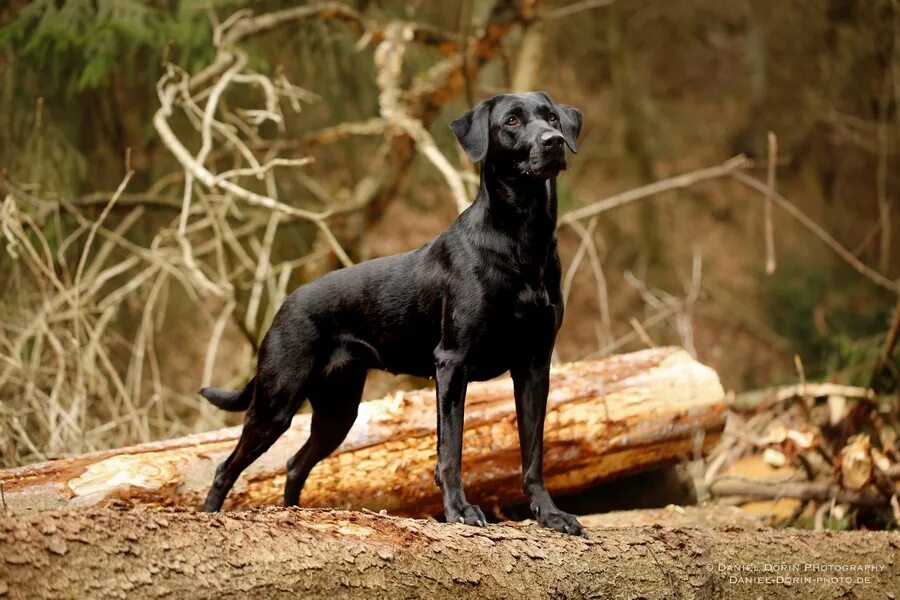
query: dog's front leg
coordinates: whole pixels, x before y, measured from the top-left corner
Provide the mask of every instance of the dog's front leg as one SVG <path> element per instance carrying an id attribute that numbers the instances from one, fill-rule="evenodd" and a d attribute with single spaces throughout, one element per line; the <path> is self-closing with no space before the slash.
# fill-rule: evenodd
<path id="1" fill-rule="evenodd" d="M 439 345 L 435 353 L 437 406 L 438 406 L 438 461 L 435 478 L 442 490 L 446 521 L 481 526 L 486 524 L 485 516 L 478 506 L 470 504 L 466 501 L 461 478 L 461 461 L 464 415 L 464 403 L 467 385 L 467 376 L 462 353 L 458 350 L 448 350 Z"/>
<path id="2" fill-rule="evenodd" d="M 584 535 L 584 530 L 574 516 L 558 509 L 550 496 L 545 484 L 543 474 L 543 431 L 549 387 L 549 364 L 539 364 L 512 370 L 523 472 L 523 492 L 529 496 L 531 509 L 537 521 L 543 526 L 574 535 Z"/>

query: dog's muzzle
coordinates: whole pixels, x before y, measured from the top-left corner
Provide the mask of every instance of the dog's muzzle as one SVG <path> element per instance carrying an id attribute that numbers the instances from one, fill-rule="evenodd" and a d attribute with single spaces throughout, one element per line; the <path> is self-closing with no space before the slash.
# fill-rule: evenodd
<path id="1" fill-rule="evenodd" d="M 565 147 L 564 137 L 556 130 L 543 132 L 532 148 L 528 163 L 523 170 L 524 174 L 539 177 L 553 177 L 566 168 Z"/>
<path id="2" fill-rule="evenodd" d="M 563 153 L 564 143 L 564 138 L 561 133 L 554 131 L 543 132 L 540 138 L 541 145 L 545 152 L 549 154 L 559 154 Z"/>

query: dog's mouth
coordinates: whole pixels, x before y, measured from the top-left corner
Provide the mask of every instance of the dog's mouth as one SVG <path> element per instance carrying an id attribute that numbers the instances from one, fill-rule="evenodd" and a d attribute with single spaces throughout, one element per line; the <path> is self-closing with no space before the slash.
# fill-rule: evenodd
<path id="1" fill-rule="evenodd" d="M 526 176 L 543 179 L 556 177 L 560 171 L 566 170 L 567 164 L 564 155 L 562 157 L 546 159 L 541 162 L 536 164 L 529 161 L 524 161 L 519 165 L 521 173 Z"/>

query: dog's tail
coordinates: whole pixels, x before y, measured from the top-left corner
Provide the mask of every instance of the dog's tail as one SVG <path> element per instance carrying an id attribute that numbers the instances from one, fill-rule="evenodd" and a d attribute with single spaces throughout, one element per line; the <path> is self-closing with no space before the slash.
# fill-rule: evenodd
<path id="1" fill-rule="evenodd" d="M 250 405 L 253 395 L 255 379 L 252 379 L 243 389 L 231 391 L 208 387 L 201 389 L 199 393 L 211 403 L 221 409 L 234 412 L 246 410 Z"/>

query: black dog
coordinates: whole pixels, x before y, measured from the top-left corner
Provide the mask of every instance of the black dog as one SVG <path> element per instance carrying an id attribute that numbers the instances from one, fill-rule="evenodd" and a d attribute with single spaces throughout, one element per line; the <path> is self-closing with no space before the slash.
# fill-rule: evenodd
<path id="1" fill-rule="evenodd" d="M 466 501 L 460 474 L 464 403 L 468 381 L 488 380 L 510 370 L 513 379 L 523 468 L 523 491 L 529 495 L 534 516 L 541 525 L 572 534 L 584 533 L 575 517 L 558 509 L 547 492 L 543 476 L 543 429 L 549 385 L 549 361 L 563 314 L 556 235 L 557 202 L 555 178 L 566 166 L 565 145 L 574 153 L 583 118 L 580 110 L 553 102 L 545 92 L 492 97 L 451 123 L 451 128 L 472 161 L 482 163 L 480 188 L 474 203 L 442 234 L 415 251 L 374 260 L 331 273 L 294 291 L 283 303 L 261 345 L 255 378 L 242 390 L 233 392 L 206 388 L 200 394 L 223 410 L 248 410 L 240 442 L 218 469 L 203 510 L 218 511 L 237 477 L 285 431 L 303 400 L 309 398 L 313 408 L 310 438 L 288 464 L 284 505 L 298 505 L 300 492 L 311 469 L 340 445 L 354 422 L 368 368 L 435 378 L 438 407 L 438 459 L 434 477 L 442 491 L 446 520 L 482 526 L 487 522 L 480 508 Z"/>

